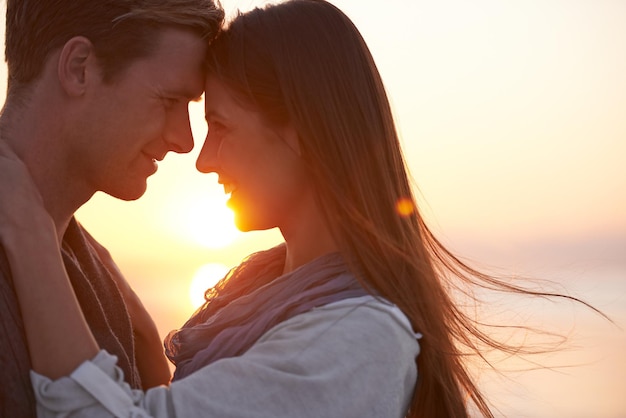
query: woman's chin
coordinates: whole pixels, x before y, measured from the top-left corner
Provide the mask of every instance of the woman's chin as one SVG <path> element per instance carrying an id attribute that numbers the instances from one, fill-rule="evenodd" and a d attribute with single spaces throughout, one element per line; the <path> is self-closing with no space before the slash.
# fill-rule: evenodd
<path id="1" fill-rule="evenodd" d="M 256 230 L 257 229 L 253 227 L 253 223 L 249 219 L 237 212 L 235 212 L 234 221 L 235 226 L 239 231 L 244 232 L 248 232 Z"/>
<path id="2" fill-rule="evenodd" d="M 265 225 L 257 220 L 245 216 L 240 213 L 235 212 L 234 221 L 235 226 L 239 231 L 244 232 L 259 231 L 271 229 L 272 227 Z"/>

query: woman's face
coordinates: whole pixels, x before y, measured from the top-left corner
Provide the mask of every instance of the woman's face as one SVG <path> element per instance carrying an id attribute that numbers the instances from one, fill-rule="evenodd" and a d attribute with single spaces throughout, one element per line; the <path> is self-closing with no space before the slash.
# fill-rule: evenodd
<path id="1" fill-rule="evenodd" d="M 223 185 L 225 193 L 231 193 L 227 205 L 235 212 L 235 224 L 241 231 L 262 230 L 277 227 L 283 229 L 297 224 L 301 213 L 311 202 L 311 189 L 307 172 L 299 154 L 298 135 L 291 125 L 276 127 L 265 121 L 260 114 L 247 106 L 243 106 L 236 100 L 228 89 L 215 78 L 210 76 L 207 80 L 205 97 L 208 132 L 206 139 L 197 161 L 197 170 L 207 173 L 214 172 L 218 174 L 219 183 Z"/>

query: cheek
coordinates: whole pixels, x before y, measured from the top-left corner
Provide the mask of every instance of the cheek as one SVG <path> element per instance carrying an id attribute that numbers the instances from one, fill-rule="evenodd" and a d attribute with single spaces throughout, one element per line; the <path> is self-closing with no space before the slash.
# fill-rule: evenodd
<path id="1" fill-rule="evenodd" d="M 216 149 L 217 163 L 227 176 L 233 176 L 239 186 L 248 189 L 253 185 L 262 184 L 264 178 L 269 174 L 268 171 L 273 171 L 275 162 L 271 157 L 271 152 L 268 148 L 257 142 L 250 140 L 246 140 L 240 136 L 224 136 Z"/>
<path id="2" fill-rule="evenodd" d="M 246 173 L 238 178 L 239 182 L 238 192 L 233 195 L 231 207 L 235 212 L 240 222 L 248 224 L 260 229 L 271 228 L 282 225 L 286 219 L 296 214 L 305 202 L 310 186 L 300 167 L 288 165 L 283 162 L 258 159 L 248 163 L 245 167 Z"/>
<path id="3" fill-rule="evenodd" d="M 263 184 L 257 184 L 257 190 L 265 190 L 266 196 L 262 196 L 262 192 L 256 192 L 260 201 L 265 199 L 266 205 L 266 209 L 270 215 L 274 212 L 279 214 L 284 215 L 293 211 L 300 207 L 306 199 L 310 190 L 310 185 L 307 175 L 303 172 L 303 168 L 298 162 L 290 163 L 283 161 L 283 164 L 277 164 L 267 170 L 266 174 L 263 178 Z"/>

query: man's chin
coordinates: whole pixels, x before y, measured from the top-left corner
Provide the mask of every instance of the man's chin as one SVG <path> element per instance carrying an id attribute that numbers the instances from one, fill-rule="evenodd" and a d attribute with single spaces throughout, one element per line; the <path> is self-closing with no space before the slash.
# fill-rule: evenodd
<path id="1" fill-rule="evenodd" d="M 122 190 L 102 191 L 105 193 L 115 198 L 125 201 L 133 201 L 137 200 L 142 197 L 145 193 L 147 189 L 147 186 L 144 182 L 143 187 L 137 187 L 133 188 L 129 187 Z"/>

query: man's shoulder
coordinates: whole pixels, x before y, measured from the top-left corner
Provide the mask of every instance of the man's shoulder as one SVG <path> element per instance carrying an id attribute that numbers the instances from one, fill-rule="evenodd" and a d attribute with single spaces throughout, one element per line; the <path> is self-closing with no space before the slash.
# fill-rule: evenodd
<path id="1" fill-rule="evenodd" d="M 12 277 L 6 255 L 2 247 L 0 245 L 0 354 L 0 369 L 6 372 L 5 361 L 14 361 L 18 356 L 24 360 L 28 359 L 25 337 L 19 304 L 13 285 Z"/>
<path id="2" fill-rule="evenodd" d="M 0 368 L 2 372 L 4 384 L 0 385 L 0 416 L 23 417 L 35 417 L 34 402 L 29 377 L 30 363 L 18 301 L 13 288 L 12 278 L 7 258 L 4 250 L 0 245 Z"/>
<path id="3" fill-rule="evenodd" d="M 4 345 L 13 339 L 17 340 L 21 340 L 20 336 L 23 332 L 21 322 L 21 317 L 18 300 L 13 287 L 12 277 L 8 261 L 5 252 L 0 245 L 0 316 L 2 323 L 0 330 L 0 344 L 2 344 L 0 351 L 4 351 Z M 7 341 L 5 341 L 5 336 L 7 336 Z"/>

